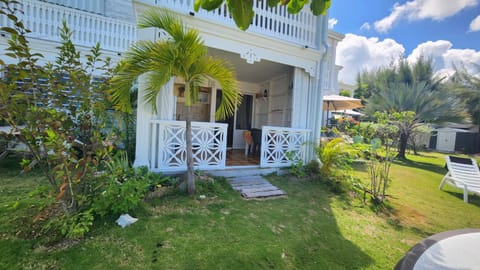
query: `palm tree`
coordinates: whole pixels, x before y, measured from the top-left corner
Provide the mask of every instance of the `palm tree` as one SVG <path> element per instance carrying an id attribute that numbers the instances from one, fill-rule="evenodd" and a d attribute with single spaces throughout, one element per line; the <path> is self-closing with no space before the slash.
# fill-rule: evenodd
<path id="1" fill-rule="evenodd" d="M 422 123 L 429 122 L 436 122 L 457 121 L 462 118 L 462 108 L 459 104 L 458 99 L 450 94 L 446 89 L 440 89 L 436 91 L 431 91 L 431 85 L 427 82 L 413 82 L 412 84 L 402 83 L 394 83 L 383 89 L 369 99 L 365 110 L 366 114 L 372 115 L 378 111 L 390 113 L 413 112 L 415 113 L 413 117 L 406 117 L 395 123 L 399 128 L 399 148 L 397 157 L 404 159 L 408 140 L 413 130 Z"/>
<path id="2" fill-rule="evenodd" d="M 189 194 L 195 194 L 195 183 L 193 167 L 194 166 L 192 148 L 191 107 L 198 99 L 198 88 L 206 79 L 214 79 L 221 85 L 222 91 L 221 100 L 215 115 L 217 119 L 222 119 L 232 115 L 241 99 L 232 67 L 226 62 L 207 55 L 207 48 L 200 39 L 198 31 L 193 29 L 188 29 L 178 17 L 166 9 L 154 9 L 145 12 L 139 20 L 138 28 L 159 28 L 170 35 L 170 39 L 155 41 L 139 41 L 133 45 L 119 65 L 116 75 L 113 80 L 112 98 L 118 109 L 130 112 L 129 92 L 133 82 L 140 76 L 144 75 L 148 83 L 145 92 L 145 99 L 153 108 L 156 113 L 156 98 L 161 88 L 165 84 L 173 77 L 182 77 L 185 82 L 185 115 L 186 119 L 187 183 Z"/>
<path id="3" fill-rule="evenodd" d="M 457 95 L 463 102 L 465 108 L 468 113 L 471 117 L 472 124 L 480 125 L 480 77 L 478 77 L 468 73 L 465 69 L 456 69 L 455 75 L 451 78 L 447 84 L 450 88 L 454 90 Z M 478 68 L 480 69 L 480 65 Z"/>
<path id="4" fill-rule="evenodd" d="M 364 72 L 358 76 L 358 82 L 362 82 L 361 89 L 368 89 L 369 98 L 364 112 L 368 115 L 372 116 L 377 111 L 392 113 L 399 113 L 411 111 L 415 113 L 414 118 L 404 117 L 402 121 L 395 122 L 399 128 L 399 139 L 398 158 L 404 158 L 408 140 L 413 130 L 422 123 L 432 122 L 458 121 L 465 118 L 461 111 L 462 107 L 457 98 L 449 93 L 445 87 L 441 83 L 443 79 L 434 76 L 432 59 L 423 56 L 418 58 L 416 62 L 411 64 L 405 59 L 400 59 L 397 65 L 394 65 L 371 72 Z"/>

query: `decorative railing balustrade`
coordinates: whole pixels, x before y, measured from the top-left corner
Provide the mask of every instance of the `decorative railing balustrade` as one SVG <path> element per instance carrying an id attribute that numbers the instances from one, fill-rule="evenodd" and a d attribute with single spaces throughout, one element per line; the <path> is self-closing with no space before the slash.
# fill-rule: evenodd
<path id="1" fill-rule="evenodd" d="M 293 15 L 288 13 L 286 6 L 280 6 L 272 8 L 268 7 L 266 0 L 261 1 L 254 1 L 255 5 L 254 7 L 255 15 L 247 32 L 255 33 L 271 37 L 285 41 L 297 44 L 303 47 L 307 46 L 311 48 L 317 48 L 316 39 L 317 33 L 317 21 L 319 17 L 313 15 L 308 7 L 303 9 L 300 13 Z M 229 14 L 227 6 L 224 4 L 220 8 L 210 12 L 202 10 L 195 14 L 195 17 L 206 19 L 235 27 L 235 23 Z M 164 7 L 182 13 L 194 12 L 193 6 L 194 0 L 155 0 L 156 5 Z"/>
<path id="2" fill-rule="evenodd" d="M 151 120 L 150 125 L 151 125 L 150 148 L 150 171 L 183 171 L 187 169 L 185 133 L 186 129 L 186 123 L 182 121 Z M 194 163 L 196 169 L 221 169 L 225 168 L 226 160 L 226 146 L 227 124 L 203 122 L 192 122 L 192 142 Z"/>
<path id="3" fill-rule="evenodd" d="M 309 135 L 311 131 L 304 129 L 298 129 L 281 127 L 263 126 L 262 131 L 261 158 L 261 167 L 281 167 L 290 166 L 293 161 L 299 161 L 306 162 L 306 153 Z"/>
<path id="4" fill-rule="evenodd" d="M 118 52 L 124 52 L 136 38 L 136 24 L 74 9 L 67 8 L 57 5 L 39 1 L 29 0 L 22 0 L 19 9 L 23 11 L 23 15 L 19 14 L 25 26 L 32 31 L 28 36 L 34 38 L 56 41 L 60 41 L 58 30 L 64 20 L 73 32 L 72 41 L 75 45 L 85 46 L 90 47 L 99 42 L 102 49 Z M 12 27 L 11 21 L 5 16 L 0 16 L 0 25 Z"/>

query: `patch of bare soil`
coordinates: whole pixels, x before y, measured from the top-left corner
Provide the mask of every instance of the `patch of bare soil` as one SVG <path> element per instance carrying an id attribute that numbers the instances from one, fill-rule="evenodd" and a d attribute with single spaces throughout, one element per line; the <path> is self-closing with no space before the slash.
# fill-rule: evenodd
<path id="1" fill-rule="evenodd" d="M 399 225 L 406 227 L 413 227 L 426 226 L 428 223 L 426 217 L 421 213 L 412 207 L 400 204 L 396 204 L 395 209 L 392 213 L 392 217 L 396 219 L 399 223 Z"/>

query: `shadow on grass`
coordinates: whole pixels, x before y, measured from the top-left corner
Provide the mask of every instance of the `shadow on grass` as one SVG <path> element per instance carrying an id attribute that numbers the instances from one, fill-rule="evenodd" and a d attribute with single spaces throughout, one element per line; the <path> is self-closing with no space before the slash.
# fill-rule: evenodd
<path id="1" fill-rule="evenodd" d="M 438 165 L 433 164 L 425 162 L 415 161 L 408 159 L 396 159 L 393 163 L 402 166 L 410 167 L 433 172 L 440 174 L 445 174 L 447 171 L 444 166 Z"/>
<path id="2" fill-rule="evenodd" d="M 476 207 L 480 207 L 480 196 L 476 194 L 469 193 L 468 200 L 468 204 L 475 205 Z M 454 190 L 456 191 L 448 190 L 442 190 L 442 191 L 447 193 L 452 196 L 457 198 L 461 201 L 463 201 L 463 190 L 459 189 Z"/>
<path id="3" fill-rule="evenodd" d="M 303 213 L 298 217 L 311 231 L 299 237 L 297 245 L 293 248 L 295 260 L 294 269 L 364 269 L 375 262 L 369 255 L 365 253 L 353 242 L 345 238 L 343 234 L 354 234 L 358 232 L 341 229 L 339 227 L 339 222 L 333 213 L 333 207 L 337 208 L 340 207 L 346 210 L 355 207 L 351 203 L 352 198 L 347 199 L 348 195 L 344 193 L 336 193 L 332 192 L 332 186 L 319 178 L 312 180 L 296 180 L 292 181 L 285 177 L 278 181 L 272 181 L 288 193 L 288 199 L 284 208 L 290 209 L 287 211 Z"/>

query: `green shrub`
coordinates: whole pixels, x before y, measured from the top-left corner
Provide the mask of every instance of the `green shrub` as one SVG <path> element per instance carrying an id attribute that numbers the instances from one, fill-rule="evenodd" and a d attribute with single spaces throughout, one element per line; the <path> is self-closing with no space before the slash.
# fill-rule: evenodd
<path id="1" fill-rule="evenodd" d="M 317 160 L 313 160 L 304 166 L 306 167 L 304 168 L 306 173 L 312 175 L 316 175 L 320 173 L 320 164 Z"/>
<path id="2" fill-rule="evenodd" d="M 305 177 L 307 174 L 304 167 L 303 161 L 297 154 L 297 152 L 293 151 L 289 151 L 285 153 L 288 159 L 291 163 L 289 170 L 289 172 L 293 175 L 297 177 Z"/>
<path id="3" fill-rule="evenodd" d="M 129 162 L 126 152 L 119 152 L 110 162 L 106 162 L 106 171 L 100 178 L 102 182 L 100 188 L 101 192 L 94 198 L 93 208 L 96 213 L 102 216 L 107 215 L 116 215 L 129 212 L 140 204 L 148 191 L 157 186 L 166 183 L 171 184 L 170 178 L 157 174 L 149 172 L 147 167 L 131 168 Z"/>
<path id="4" fill-rule="evenodd" d="M 358 157 L 358 152 L 349 144 L 345 143 L 343 138 L 336 138 L 334 139 L 322 144 L 316 148 L 317 153 L 322 163 L 320 170 L 320 174 L 330 187 L 333 192 L 340 193 L 353 190 L 354 191 L 358 190 L 359 180 L 352 178 L 350 163 Z"/>
<path id="5" fill-rule="evenodd" d="M 317 154 L 319 158 L 322 163 L 320 170 L 321 176 L 329 176 L 333 171 L 335 169 L 348 167 L 348 160 L 352 153 L 353 149 L 351 146 L 345 143 L 343 138 L 336 138 L 324 143 L 323 143 L 318 147 L 316 148 Z"/>
<path id="6" fill-rule="evenodd" d="M 221 177 L 213 177 L 209 175 L 203 173 L 197 170 L 195 173 L 196 178 L 196 182 L 197 194 L 211 197 L 225 194 L 227 190 L 232 190 L 230 185 L 225 178 Z"/>

